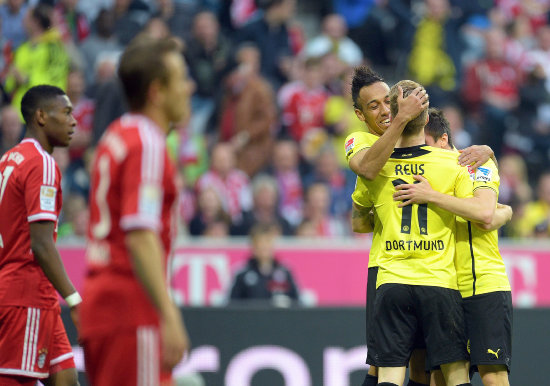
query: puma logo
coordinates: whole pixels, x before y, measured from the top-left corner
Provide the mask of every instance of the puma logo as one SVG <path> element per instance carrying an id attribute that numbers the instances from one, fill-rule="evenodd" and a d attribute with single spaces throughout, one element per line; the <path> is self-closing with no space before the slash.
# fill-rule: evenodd
<path id="1" fill-rule="evenodd" d="M 490 349 L 488 349 L 487 352 L 488 354 L 492 354 L 496 356 L 495 357 L 498 359 L 499 358 L 498 354 L 500 350 L 499 348 L 496 352 Z"/>

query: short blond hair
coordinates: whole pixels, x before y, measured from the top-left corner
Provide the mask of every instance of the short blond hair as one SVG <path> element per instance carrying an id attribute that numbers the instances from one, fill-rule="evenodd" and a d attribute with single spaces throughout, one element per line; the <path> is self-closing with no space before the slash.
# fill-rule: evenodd
<path id="1" fill-rule="evenodd" d="M 423 87 L 418 83 L 411 80 L 402 80 L 394 85 L 390 90 L 389 96 L 390 98 L 390 109 L 392 117 L 396 116 L 398 112 L 398 103 L 399 91 L 398 87 L 400 86 L 403 91 L 403 97 L 406 97 L 411 94 L 413 90 L 419 87 Z M 415 134 L 424 128 L 427 120 L 428 112 L 428 105 L 416 118 L 415 118 L 408 122 L 403 131 L 403 134 L 408 135 Z"/>

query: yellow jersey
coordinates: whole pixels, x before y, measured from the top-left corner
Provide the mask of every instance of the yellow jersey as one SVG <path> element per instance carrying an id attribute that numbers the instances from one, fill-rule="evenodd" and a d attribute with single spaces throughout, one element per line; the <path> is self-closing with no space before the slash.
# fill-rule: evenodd
<path id="1" fill-rule="evenodd" d="M 435 286 L 453 289 L 458 289 L 454 260 L 455 254 L 455 230 L 456 226 L 455 215 L 432 204 L 410 205 L 398 209 L 398 202 L 394 201 L 392 196 L 397 185 L 404 183 L 414 183 L 413 175 L 422 175 L 428 180 L 433 188 L 442 193 L 464 198 L 472 194 L 472 184 L 467 169 L 459 166 L 457 161 L 458 153 L 424 145 L 396 149 L 377 177 L 371 181 L 365 180 L 365 184 L 368 189 L 368 194 L 382 223 L 380 252 L 376 257 L 379 268 L 377 286 L 388 283 Z"/>
<path id="2" fill-rule="evenodd" d="M 457 273 L 458 286 L 462 296 L 465 297 L 497 291 L 507 291 L 511 290 L 504 263 L 498 249 L 498 231 L 484 231 L 473 224 L 469 221 L 457 216 L 456 221 L 456 258 L 455 262 Z M 489 188 L 495 191 L 498 198 L 500 178 L 494 161 L 490 160 L 475 171 L 469 171 L 470 178 L 473 183 L 473 191 L 480 188 Z"/>
<path id="3" fill-rule="evenodd" d="M 345 155 L 348 162 L 361 150 L 369 148 L 379 139 L 379 137 L 368 132 L 361 131 L 350 134 L 345 141 Z M 373 206 L 373 204 L 368 195 L 368 190 L 363 177 L 357 175 L 355 189 L 351 196 L 353 201 L 358 205 L 365 208 L 369 208 Z M 380 238 L 382 227 L 380 220 L 375 211 L 374 222 L 374 226 L 371 247 L 369 254 L 368 267 L 371 268 L 377 266 L 376 259 L 377 254 L 380 253 Z"/>

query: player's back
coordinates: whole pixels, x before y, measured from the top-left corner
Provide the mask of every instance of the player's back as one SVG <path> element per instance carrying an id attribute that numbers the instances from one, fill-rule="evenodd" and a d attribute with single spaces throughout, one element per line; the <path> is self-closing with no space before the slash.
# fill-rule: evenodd
<path id="1" fill-rule="evenodd" d="M 465 190 L 471 192 L 471 185 L 466 168 L 459 167 L 456 153 L 423 145 L 406 148 L 396 149 L 377 177 L 372 181 L 365 182 L 377 213 L 383 225 L 381 239 L 383 244 L 377 259 L 380 268 L 377 285 L 388 283 L 399 283 L 415 285 L 430 285 L 457 289 L 454 261 L 455 245 L 455 216 L 449 212 L 428 204 L 414 205 L 398 208 L 398 203 L 393 200 L 393 194 L 397 185 L 405 183 L 414 183 L 413 175 L 420 175 L 426 178 L 434 189 L 445 194 L 460 196 Z"/>
<path id="2" fill-rule="evenodd" d="M 165 137 L 160 128 L 145 116 L 134 114 L 126 114 L 110 125 L 98 144 L 92 166 L 90 196 L 90 217 L 87 252 L 88 271 L 84 289 L 88 307 L 82 309 L 83 315 L 82 334 L 86 335 L 92 331 L 104 331 L 121 326 L 156 323 L 156 311 L 139 280 L 134 275 L 133 262 L 126 244 L 126 234 L 133 230 L 151 230 L 161 238 L 165 253 L 161 258 L 165 260 L 170 250 L 173 228 L 172 213 L 176 195 L 174 168 L 166 152 Z M 105 309 L 111 320 L 96 313 L 98 309 Z"/>
<path id="3" fill-rule="evenodd" d="M 57 304 L 57 297 L 54 289 L 37 262 L 31 249 L 31 243 L 29 223 L 43 220 L 56 222 L 61 208 L 62 200 L 60 185 L 61 174 L 52 156 L 44 150 L 36 140 L 27 138 L 3 155 L 0 162 L 0 305 L 19 305 L 33 307 L 50 307 Z"/>

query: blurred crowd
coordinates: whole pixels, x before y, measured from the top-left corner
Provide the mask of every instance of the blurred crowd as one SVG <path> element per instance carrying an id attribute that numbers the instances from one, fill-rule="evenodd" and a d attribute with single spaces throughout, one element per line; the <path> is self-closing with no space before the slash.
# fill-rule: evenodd
<path id="1" fill-rule="evenodd" d="M 22 95 L 30 86 L 47 83 L 64 88 L 73 104 L 78 125 L 69 149 L 56 149 L 54 155 L 63 173 L 64 206 L 59 236 L 84 236 L 87 224 L 88 168 L 94 147 L 110 122 L 127 110 L 116 77 L 117 59 L 127 43 L 140 33 L 158 37 L 174 35 L 184 42 L 184 54 L 194 86 L 191 119 L 176 124 L 168 139 L 170 152 L 179 169 L 181 192 L 178 208 L 181 234 L 212 237 L 245 236 L 255 225 L 276 223 L 285 236 L 332 237 L 351 235 L 349 220 L 355 177 L 345 164 L 344 139 L 351 132 L 365 129 L 354 113 L 350 92 L 350 78 L 356 65 L 367 64 L 382 75 L 389 84 L 404 78 L 416 80 L 428 89 L 431 106 L 442 108 L 451 125 L 453 140 L 459 149 L 477 143 L 491 146 L 499 162 L 501 180 L 499 201 L 514 207 L 513 221 L 501 231 L 505 237 L 550 237 L 550 0 L 80 0 L 0 0 L 0 78 L 1 82 L 0 155 L 20 140 L 24 130 L 18 109 Z"/>

